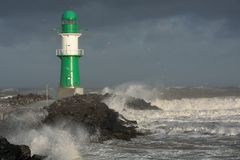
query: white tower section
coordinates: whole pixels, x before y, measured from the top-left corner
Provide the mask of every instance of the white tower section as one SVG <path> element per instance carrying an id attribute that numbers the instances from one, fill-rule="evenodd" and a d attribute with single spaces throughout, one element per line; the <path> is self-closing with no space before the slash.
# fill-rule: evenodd
<path id="1" fill-rule="evenodd" d="M 82 35 L 79 33 L 60 33 L 62 34 L 58 34 L 62 37 L 62 49 L 58 49 L 56 52 L 57 55 L 60 55 L 65 56 L 63 55 L 70 56 L 82 56 L 84 55 L 84 51 L 83 49 L 79 49 L 78 46 L 78 38 Z"/>

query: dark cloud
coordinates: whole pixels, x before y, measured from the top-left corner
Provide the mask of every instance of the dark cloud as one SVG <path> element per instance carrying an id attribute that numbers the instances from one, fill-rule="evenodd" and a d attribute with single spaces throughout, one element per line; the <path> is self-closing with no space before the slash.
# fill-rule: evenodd
<path id="1" fill-rule="evenodd" d="M 41 16 L 46 19 L 52 17 L 57 16 L 62 13 L 63 10 L 68 9 L 75 9 L 80 14 L 80 19 L 84 22 L 88 22 L 97 27 L 105 24 L 106 23 L 110 25 L 125 23 L 131 21 L 137 21 L 141 20 L 166 17 L 178 15 L 187 15 L 201 17 L 207 19 L 220 19 L 225 18 L 229 20 L 237 20 L 238 16 L 240 12 L 240 2 L 237 0 L 200 0 L 183 0 L 179 1 L 175 0 L 152 0 L 148 1 L 144 0 L 76 0 L 65 0 L 61 1 L 57 0 L 43 0 L 39 1 L 25 0 L 18 1 L 14 0 L 8 0 L 3 3 L 0 7 L 0 15 L 5 19 L 28 19 L 33 21 L 38 20 Z M 38 23 L 34 23 L 37 25 Z"/>
<path id="2" fill-rule="evenodd" d="M 121 83 L 132 81 L 141 81 L 151 83 L 165 83 L 168 85 L 198 85 L 209 83 L 216 85 L 237 85 L 240 81 L 240 77 L 236 68 L 240 67 L 237 62 L 240 57 L 238 53 L 239 49 L 240 24 L 238 18 L 240 14 L 240 0 L 234 0 L 114 0 L 43 0 L 39 1 L 27 0 L 9 0 L 1 3 L 0 8 L 0 61 L 1 83 L 0 87 L 12 86 L 23 87 L 43 86 L 45 83 L 49 83 L 53 86 L 57 86 L 59 75 L 59 61 L 55 55 L 55 48 L 60 48 L 60 39 L 57 35 L 60 25 L 60 18 L 63 11 L 67 9 L 74 9 L 79 15 L 79 21 L 83 30 L 86 30 L 80 40 L 80 46 L 86 50 L 86 55 L 81 61 L 82 80 L 84 85 L 96 87 Z"/>

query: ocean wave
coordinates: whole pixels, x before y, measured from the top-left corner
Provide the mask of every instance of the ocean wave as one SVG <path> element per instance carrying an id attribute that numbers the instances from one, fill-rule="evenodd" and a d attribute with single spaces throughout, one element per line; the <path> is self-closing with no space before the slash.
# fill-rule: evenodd
<path id="1" fill-rule="evenodd" d="M 236 126 L 232 126 L 233 122 L 236 125 L 236 123 L 240 122 L 240 97 L 224 97 L 202 98 L 195 98 L 169 99 L 161 99 L 161 91 L 151 88 L 137 84 L 128 86 L 126 85 L 122 85 L 113 89 L 109 88 L 105 88 L 102 93 L 111 93 L 117 96 L 111 96 L 103 101 L 111 108 L 121 113 L 128 119 L 136 120 L 141 130 L 142 129 L 150 130 L 153 132 L 169 134 L 176 134 L 188 132 L 203 134 L 234 135 L 238 135 L 240 131 Z M 126 106 L 126 102 L 130 95 L 137 98 L 141 98 L 157 106 L 163 110 L 156 111 L 158 110 L 138 110 L 130 109 Z M 213 121 L 215 123 L 219 123 L 219 125 L 212 128 Z M 207 126 L 201 126 L 203 123 Z M 174 124 L 169 125 L 172 121 Z M 162 127 L 165 123 L 166 127 Z"/>

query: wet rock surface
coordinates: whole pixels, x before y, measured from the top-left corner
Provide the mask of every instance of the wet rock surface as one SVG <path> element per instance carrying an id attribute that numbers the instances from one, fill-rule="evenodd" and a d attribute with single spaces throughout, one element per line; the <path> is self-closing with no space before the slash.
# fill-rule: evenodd
<path id="1" fill-rule="evenodd" d="M 143 99 L 131 97 L 126 101 L 126 104 L 129 108 L 137 110 L 159 110 L 161 109 L 156 106 L 152 105 L 150 105 L 152 104 L 145 101 Z"/>
<path id="2" fill-rule="evenodd" d="M 4 99 L 0 99 L 0 107 L 17 106 L 21 106 L 28 105 L 32 103 L 34 103 L 38 101 L 45 100 L 46 98 L 46 96 L 45 95 L 41 95 L 35 94 L 29 93 L 31 94 L 22 95 L 18 95 Z M 50 97 L 49 98 L 50 100 Z"/>
<path id="3" fill-rule="evenodd" d="M 102 99 L 107 97 L 109 95 L 88 94 L 86 95 L 79 95 L 67 98 L 62 99 L 55 102 L 46 108 L 48 112 L 48 115 L 43 122 L 47 124 L 54 124 L 62 120 L 67 120 L 68 124 L 65 125 L 76 123 L 80 125 L 85 127 L 90 134 L 91 135 L 98 134 L 98 141 L 102 141 L 114 138 L 119 139 L 125 140 L 129 140 L 137 136 L 137 130 L 136 132 L 137 122 L 128 120 L 118 113 L 108 107 L 106 104 L 102 103 Z"/>
<path id="4" fill-rule="evenodd" d="M 9 143 L 7 139 L 3 137 L 0 136 L 0 159 L 3 160 L 42 160 L 46 157 L 43 156 L 35 155 L 31 157 L 31 151 L 28 146 L 24 145 L 16 145 Z"/>
<path id="5" fill-rule="evenodd" d="M 104 100 L 112 97 L 113 98 L 117 97 L 122 98 L 126 100 L 125 105 L 127 107 L 131 109 L 138 110 L 162 110 L 162 109 L 156 106 L 151 104 L 150 102 L 146 102 L 144 99 L 132 97 L 130 96 L 125 97 L 125 96 L 110 94 L 106 93 L 108 94 L 100 95 L 102 100 L 104 101 Z"/>

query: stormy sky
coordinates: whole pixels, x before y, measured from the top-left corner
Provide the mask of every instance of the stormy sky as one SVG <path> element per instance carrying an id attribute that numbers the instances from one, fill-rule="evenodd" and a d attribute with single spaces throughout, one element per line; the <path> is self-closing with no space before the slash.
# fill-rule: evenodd
<path id="1" fill-rule="evenodd" d="M 85 49 L 85 56 L 80 59 L 81 82 L 84 87 L 92 88 L 97 87 L 112 86 L 129 82 L 140 82 L 153 85 L 172 86 L 240 86 L 240 0 L 234 0 L 33 0 L 8 0 L 1 2 L 0 9 L 0 88 L 13 87 L 22 87 L 26 88 L 37 87 L 44 87 L 47 83 L 54 88 L 58 86 L 60 74 L 60 61 L 55 54 L 55 49 L 60 48 L 61 40 L 58 34 L 60 27 L 60 19 L 63 12 L 68 9 L 74 9 L 79 16 L 79 21 L 83 34 L 80 40 L 80 48 Z"/>

